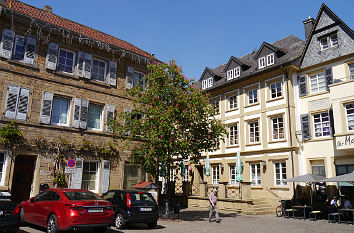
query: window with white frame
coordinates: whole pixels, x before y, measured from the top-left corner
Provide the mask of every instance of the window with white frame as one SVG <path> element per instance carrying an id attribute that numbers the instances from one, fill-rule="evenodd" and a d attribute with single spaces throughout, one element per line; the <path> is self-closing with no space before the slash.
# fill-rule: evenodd
<path id="1" fill-rule="evenodd" d="M 103 106 L 101 105 L 94 104 L 90 103 L 88 109 L 88 115 L 87 128 L 89 129 L 98 130 L 102 130 L 102 118 Z"/>
<path id="2" fill-rule="evenodd" d="M 215 101 L 211 101 L 213 102 L 211 103 L 218 114 L 220 110 L 219 109 L 219 100 L 213 100 Z"/>
<path id="3" fill-rule="evenodd" d="M 234 78 L 234 70 L 232 69 L 230 70 L 228 70 L 227 73 L 227 80 L 230 80 Z"/>
<path id="4" fill-rule="evenodd" d="M 281 116 L 277 117 L 275 117 L 271 119 L 272 121 L 272 139 L 275 140 L 283 139 L 284 137 L 284 130 L 283 117 Z"/>
<path id="5" fill-rule="evenodd" d="M 96 189 L 97 180 L 98 172 L 98 162 L 96 161 L 84 161 L 83 164 L 82 183 L 81 187 L 86 190 L 95 191 Z"/>
<path id="6" fill-rule="evenodd" d="M 282 93 L 281 82 L 277 82 L 275 83 L 271 83 L 270 86 L 270 91 L 271 91 L 270 95 L 271 99 L 277 98 L 282 96 Z"/>
<path id="7" fill-rule="evenodd" d="M 320 46 L 321 50 L 329 49 L 328 48 L 328 42 L 327 37 L 320 39 Z"/>
<path id="8" fill-rule="evenodd" d="M 251 175 L 251 179 L 252 185 L 261 185 L 261 176 L 260 167 L 260 163 L 252 163 L 254 164 L 250 164 L 251 168 L 250 171 Z"/>
<path id="9" fill-rule="evenodd" d="M 249 104 L 253 104 L 258 102 L 258 97 L 257 88 L 255 89 L 249 90 L 248 93 L 248 100 Z"/>
<path id="10" fill-rule="evenodd" d="M 233 95 L 228 97 L 229 103 L 229 109 L 231 110 L 237 108 L 237 95 Z"/>
<path id="11" fill-rule="evenodd" d="M 236 170 L 235 165 L 231 165 L 229 166 L 230 170 L 230 184 L 232 185 L 239 184 L 239 183 L 236 179 Z"/>
<path id="12" fill-rule="evenodd" d="M 229 129 L 229 144 L 230 146 L 237 145 L 238 143 L 238 136 L 237 125 L 232 125 L 234 126 L 230 126 Z"/>
<path id="13" fill-rule="evenodd" d="M 327 87 L 327 85 L 324 73 L 323 72 L 310 76 L 310 87 L 311 93 L 322 92 L 320 91 L 325 91 Z"/>
<path id="14" fill-rule="evenodd" d="M 58 59 L 58 71 L 72 74 L 73 72 L 74 74 L 74 65 L 75 53 L 74 53 L 70 51 L 59 48 Z"/>
<path id="15" fill-rule="evenodd" d="M 321 137 L 330 136 L 330 125 L 329 116 L 328 112 L 322 112 L 324 113 L 314 114 L 313 115 L 314 129 L 315 133 L 315 137 Z"/>
<path id="16" fill-rule="evenodd" d="M 236 67 L 235 69 L 234 67 L 234 78 L 241 76 L 240 75 L 240 67 Z"/>
<path id="17" fill-rule="evenodd" d="M 52 113 L 52 117 L 51 124 L 55 125 L 64 126 L 68 126 L 69 124 L 69 119 L 68 121 L 69 113 L 70 100 L 66 98 L 55 96 L 54 95 L 53 102 Z"/>
<path id="18" fill-rule="evenodd" d="M 347 124 L 348 130 L 350 131 L 354 130 L 354 103 L 350 103 L 345 105 L 346 112 Z"/>
<path id="19" fill-rule="evenodd" d="M 274 54 L 273 53 L 266 56 L 267 66 L 274 64 Z"/>
<path id="20" fill-rule="evenodd" d="M 105 82 L 106 70 L 106 62 L 96 59 L 93 58 L 92 63 L 91 79 L 94 80 L 98 81 Z"/>
<path id="21" fill-rule="evenodd" d="M 354 77 L 354 63 L 349 63 L 351 64 L 348 64 L 349 67 L 350 79 L 352 79 L 353 81 Z"/>
<path id="22" fill-rule="evenodd" d="M 212 77 L 207 79 L 206 79 L 202 81 L 202 89 L 204 89 L 209 88 L 213 86 L 213 78 Z"/>
<path id="23" fill-rule="evenodd" d="M 339 45 L 338 44 L 338 38 L 336 32 L 334 35 L 333 33 L 330 37 L 331 48 L 332 47 Z"/>
<path id="24" fill-rule="evenodd" d="M 209 78 L 208 81 L 208 87 L 212 87 L 213 85 L 213 78 Z"/>
<path id="25" fill-rule="evenodd" d="M 258 59 L 259 67 L 259 69 L 266 67 L 266 58 L 264 57 L 262 57 Z"/>
<path id="26" fill-rule="evenodd" d="M 259 128 L 258 119 L 257 121 L 249 122 L 249 142 L 252 143 L 259 142 Z"/>
<path id="27" fill-rule="evenodd" d="M 0 152 L 0 186 L 3 186 L 4 184 L 5 174 L 6 158 L 6 153 L 4 152 Z"/>
<path id="28" fill-rule="evenodd" d="M 282 181 L 285 180 L 287 178 L 286 173 L 286 162 L 284 161 L 280 161 L 282 162 L 275 162 L 274 165 L 275 185 L 286 185 L 286 182 Z"/>
<path id="29" fill-rule="evenodd" d="M 212 168 L 212 184 L 219 184 L 219 165 L 213 165 Z"/>

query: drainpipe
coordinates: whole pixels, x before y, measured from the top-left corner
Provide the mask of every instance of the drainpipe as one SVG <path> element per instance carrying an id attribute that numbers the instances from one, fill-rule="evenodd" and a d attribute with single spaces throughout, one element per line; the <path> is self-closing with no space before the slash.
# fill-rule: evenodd
<path id="1" fill-rule="evenodd" d="M 289 78 L 288 74 L 284 69 L 282 64 L 281 67 L 281 68 L 284 73 L 286 81 L 287 95 L 287 104 L 289 123 L 289 127 L 290 141 L 291 163 L 292 173 L 292 177 L 294 177 L 294 169 L 295 171 L 294 164 L 294 160 L 293 143 L 292 126 L 290 106 L 289 90 L 289 86 L 288 81 L 289 83 Z M 293 186 L 293 190 L 294 200 L 296 200 L 295 183 L 296 182 L 292 182 Z"/>

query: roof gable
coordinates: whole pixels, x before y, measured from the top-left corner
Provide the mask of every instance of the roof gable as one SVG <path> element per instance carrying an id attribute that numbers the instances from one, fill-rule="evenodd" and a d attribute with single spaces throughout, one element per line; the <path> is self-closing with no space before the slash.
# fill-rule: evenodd
<path id="1" fill-rule="evenodd" d="M 279 52 L 285 53 L 285 51 L 281 50 L 281 49 L 274 46 L 266 42 L 263 42 L 260 48 L 257 52 L 254 57 L 255 60 L 258 59 L 259 55 L 261 54 L 264 49 L 267 49 L 271 50 L 276 53 Z"/>
<path id="2" fill-rule="evenodd" d="M 206 67 L 204 71 L 201 76 L 200 81 L 201 81 L 207 78 L 214 77 L 215 77 L 215 75 L 211 68 Z"/>
<path id="3" fill-rule="evenodd" d="M 225 71 L 229 70 L 230 65 L 236 63 L 236 66 L 240 66 L 244 65 L 239 59 L 233 56 L 232 55 L 228 62 L 225 66 L 224 70 L 222 71 L 227 72 Z M 234 68 L 233 66 L 232 68 Z"/>

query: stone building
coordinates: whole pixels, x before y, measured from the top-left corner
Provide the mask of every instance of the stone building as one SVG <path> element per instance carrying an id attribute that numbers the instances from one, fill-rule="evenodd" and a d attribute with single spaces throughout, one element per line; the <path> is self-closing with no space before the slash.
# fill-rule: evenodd
<path id="1" fill-rule="evenodd" d="M 147 69 L 147 63 L 157 60 L 148 53 L 127 42 L 56 15 L 49 6 L 39 9 L 21 2 L 5 0 L 0 2 L 0 29 L 1 33 L 0 54 L 0 109 L 1 113 L 0 122 L 2 127 L 12 121 L 16 122 L 30 145 L 18 148 L 12 154 L 3 147 L 0 152 L 0 190 L 11 191 L 15 201 L 23 200 L 38 193 L 40 183 L 46 183 L 53 187 L 53 172 L 55 168 L 55 156 L 45 155 L 37 150 L 33 142 L 40 139 L 48 144 L 62 140 L 84 147 L 89 151 L 89 145 L 107 147 L 112 141 L 112 134 L 107 130 L 106 123 L 115 114 L 122 112 L 130 107 L 130 100 L 126 95 L 126 90 L 137 84 Z M 118 147 L 118 152 L 113 159 L 118 162 L 115 167 L 109 159 L 99 158 L 89 154 L 83 158 L 74 155 L 70 155 L 76 162 L 75 169 L 71 169 L 71 174 L 67 174 L 67 186 L 92 190 L 98 194 L 110 189 L 124 188 L 136 183 L 145 177 L 143 171 L 137 167 L 126 165 L 129 153 Z M 69 159 L 67 154 L 64 159 Z"/>

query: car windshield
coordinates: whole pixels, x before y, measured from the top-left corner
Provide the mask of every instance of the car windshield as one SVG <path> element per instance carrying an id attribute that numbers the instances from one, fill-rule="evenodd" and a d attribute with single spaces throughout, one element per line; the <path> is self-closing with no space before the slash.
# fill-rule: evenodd
<path id="1" fill-rule="evenodd" d="M 71 191 L 69 192 L 63 192 L 66 197 L 70 200 L 102 200 L 102 198 L 95 194 L 90 192 L 78 191 Z"/>
<path id="2" fill-rule="evenodd" d="M 130 193 L 130 195 L 132 203 L 136 203 L 136 204 L 149 202 L 151 203 L 155 203 L 155 201 L 153 197 L 150 193 L 142 193 L 138 192 L 140 193 Z"/>

